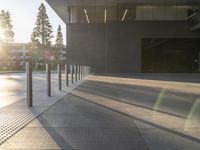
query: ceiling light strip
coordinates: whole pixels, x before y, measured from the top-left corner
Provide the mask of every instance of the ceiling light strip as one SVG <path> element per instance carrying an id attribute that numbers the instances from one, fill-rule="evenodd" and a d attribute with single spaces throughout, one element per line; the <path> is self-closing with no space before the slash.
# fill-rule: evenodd
<path id="1" fill-rule="evenodd" d="M 88 10 L 84 9 L 84 12 L 88 23 L 90 23 L 89 17 L 88 16 L 87 11 Z"/>
<path id="2" fill-rule="evenodd" d="M 127 14 L 128 10 L 129 9 L 126 9 L 123 15 L 122 20 L 123 22 Z"/>
<path id="3" fill-rule="evenodd" d="M 107 10 L 105 8 L 104 15 L 104 23 L 106 23 L 107 19 Z"/>

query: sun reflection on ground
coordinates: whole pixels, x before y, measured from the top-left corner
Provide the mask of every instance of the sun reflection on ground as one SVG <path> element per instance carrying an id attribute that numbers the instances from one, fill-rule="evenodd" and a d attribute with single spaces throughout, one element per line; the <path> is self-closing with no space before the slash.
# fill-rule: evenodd
<path id="1" fill-rule="evenodd" d="M 190 130 L 190 128 L 194 126 L 198 126 L 200 122 L 199 121 L 199 115 L 200 103 L 200 99 L 198 98 L 194 103 L 187 117 L 187 118 L 184 129 L 186 131 Z"/>
<path id="2" fill-rule="evenodd" d="M 88 93 L 80 93 L 83 91 L 76 91 L 76 95 L 83 98 L 99 104 L 133 116 L 139 118 L 139 119 L 154 125 L 173 131 L 192 137 L 199 139 L 200 135 L 200 102 L 199 94 L 200 92 L 200 83 L 182 82 L 175 82 L 170 80 L 168 81 L 131 78 L 116 77 L 106 76 L 101 76 L 93 75 L 87 80 L 90 82 L 100 82 L 100 85 L 104 83 L 107 84 L 109 83 L 109 88 L 110 87 L 116 88 L 115 84 L 120 85 L 119 89 L 127 86 L 128 88 L 124 88 L 125 91 L 132 86 L 133 88 L 142 87 L 142 90 L 146 88 L 156 89 L 160 89 L 155 92 L 155 98 L 154 96 L 155 101 L 149 101 L 149 94 L 144 95 L 144 100 L 145 98 L 147 104 L 153 104 L 149 106 L 153 109 L 147 109 L 144 107 L 140 107 L 140 105 L 143 106 L 144 101 L 141 100 L 141 104 L 138 98 L 141 98 L 136 90 L 136 93 L 132 93 L 133 95 L 132 101 L 138 105 L 132 105 L 128 103 L 121 102 L 122 98 L 120 96 L 120 101 L 116 101 L 116 99 L 106 99 L 103 97 L 99 97 L 96 95 L 92 95 Z M 130 92 L 126 93 L 131 97 Z M 124 100 L 127 98 L 124 96 Z M 112 87 L 110 84 L 113 84 Z M 161 111 L 154 111 L 159 110 Z"/>
<path id="3" fill-rule="evenodd" d="M 1 108 L 16 101 L 17 100 L 21 99 L 23 97 L 24 99 L 24 93 L 23 95 L 24 88 L 23 90 L 22 85 L 19 81 L 18 82 L 19 78 L 15 78 L 15 80 L 12 79 L 12 81 L 8 75 L 3 75 L 1 76 L 0 77 L 0 108 Z M 23 94 L 16 94 L 16 91 L 22 91 L 21 93 Z"/>
<path id="4" fill-rule="evenodd" d="M 164 96 L 166 92 L 166 90 L 164 87 L 159 94 L 157 98 L 156 103 L 154 105 L 154 110 L 159 110 L 160 106 L 162 103 Z"/>

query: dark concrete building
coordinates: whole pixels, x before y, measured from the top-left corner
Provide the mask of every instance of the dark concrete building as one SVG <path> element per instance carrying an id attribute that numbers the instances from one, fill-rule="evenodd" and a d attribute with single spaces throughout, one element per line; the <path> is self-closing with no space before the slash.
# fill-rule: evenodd
<path id="1" fill-rule="evenodd" d="M 199 72 L 200 33 L 198 31 L 200 28 L 200 1 L 198 0 L 46 0 L 64 21 L 67 26 L 67 39 L 68 61 L 70 63 L 92 66 L 92 72 L 99 73 L 129 73 L 152 72 Z"/>

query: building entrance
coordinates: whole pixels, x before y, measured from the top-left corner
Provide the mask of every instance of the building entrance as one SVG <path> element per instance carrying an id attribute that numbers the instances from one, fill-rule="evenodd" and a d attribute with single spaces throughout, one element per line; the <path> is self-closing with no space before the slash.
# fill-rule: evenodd
<path id="1" fill-rule="evenodd" d="M 142 39 L 142 72 L 168 73 L 192 73 L 199 72 L 199 66 L 200 62 L 199 58 L 200 46 L 200 39 L 163 39 L 161 38 L 157 39 L 149 38 L 145 38 L 147 39 Z"/>

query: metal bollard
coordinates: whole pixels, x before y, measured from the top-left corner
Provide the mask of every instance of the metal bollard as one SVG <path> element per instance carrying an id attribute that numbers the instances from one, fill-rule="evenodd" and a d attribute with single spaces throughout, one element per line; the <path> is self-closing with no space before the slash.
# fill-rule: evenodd
<path id="1" fill-rule="evenodd" d="M 82 79 L 82 66 L 80 66 L 80 79 Z"/>
<path id="2" fill-rule="evenodd" d="M 47 81 L 46 79 L 47 83 L 47 96 L 50 97 L 51 97 L 51 68 L 50 64 L 46 64 L 46 73 Z"/>
<path id="3" fill-rule="evenodd" d="M 83 78 L 85 78 L 85 66 L 83 66 Z"/>
<path id="4" fill-rule="evenodd" d="M 81 66 L 81 79 L 83 79 L 83 66 Z"/>
<path id="5" fill-rule="evenodd" d="M 81 77 L 80 66 L 78 66 L 78 78 L 80 81 Z"/>
<path id="6" fill-rule="evenodd" d="M 77 77 L 78 73 L 77 69 L 77 65 L 75 65 L 75 80 L 77 83 Z"/>
<path id="7" fill-rule="evenodd" d="M 28 107 L 32 107 L 33 106 L 33 102 L 32 89 L 32 69 L 30 64 L 28 63 L 26 63 L 26 70 L 27 84 L 27 105 Z"/>
<path id="8" fill-rule="evenodd" d="M 71 79 L 73 85 L 74 82 L 74 65 L 71 65 Z"/>
<path id="9" fill-rule="evenodd" d="M 66 81 L 66 86 L 69 86 L 69 76 L 68 78 L 69 71 L 68 64 L 65 64 L 65 69 Z"/>
<path id="10" fill-rule="evenodd" d="M 62 85 L 61 80 L 62 80 L 61 77 L 61 65 L 59 64 L 57 65 L 58 73 L 58 87 L 61 92 L 62 88 L 62 86 L 61 83 Z"/>

